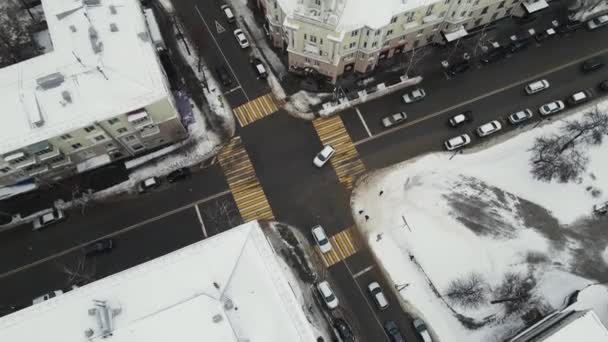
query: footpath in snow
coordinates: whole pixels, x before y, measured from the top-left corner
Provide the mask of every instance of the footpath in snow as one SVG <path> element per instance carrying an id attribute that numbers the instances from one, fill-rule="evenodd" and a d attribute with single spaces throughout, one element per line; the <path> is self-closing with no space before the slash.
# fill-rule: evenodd
<path id="1" fill-rule="evenodd" d="M 478 342 L 501 341 L 540 316 L 563 307 L 565 298 L 574 291 L 605 279 L 608 274 L 608 244 L 607 217 L 593 214 L 593 205 L 608 201 L 608 142 L 585 147 L 589 160 L 586 170 L 572 182 L 566 183 L 538 181 L 531 175 L 531 148 L 537 137 L 559 132 L 565 121 L 582 119 L 590 107 L 570 115 L 557 117 L 537 128 L 531 125 L 488 141 L 485 145 L 457 155 L 445 152 L 429 154 L 367 175 L 354 190 L 351 201 L 352 211 L 358 226 L 401 299 L 405 309 L 426 320 L 438 341 L 465 341 Z M 606 289 L 592 292 L 602 294 L 593 300 L 608 307 Z M 606 308 L 595 313 L 608 325 L 608 314 Z M 608 100 L 597 106 L 598 111 L 608 113 Z"/>

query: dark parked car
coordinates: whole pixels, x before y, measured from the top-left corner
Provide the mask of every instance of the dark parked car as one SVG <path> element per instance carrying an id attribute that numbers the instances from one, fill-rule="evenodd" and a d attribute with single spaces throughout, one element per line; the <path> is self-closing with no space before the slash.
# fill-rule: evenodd
<path id="1" fill-rule="evenodd" d="M 102 239 L 90 244 L 85 247 L 85 255 L 90 257 L 96 255 L 108 252 L 110 251 L 115 247 L 113 239 L 107 238 L 109 239 Z"/>
<path id="2" fill-rule="evenodd" d="M 606 81 L 602 81 L 599 85 L 599 89 L 603 91 L 608 91 L 608 80 L 604 80 Z"/>
<path id="3" fill-rule="evenodd" d="M 343 342 L 355 342 L 355 338 L 351 328 L 347 322 L 344 319 L 340 318 L 336 318 L 333 322 L 333 326 L 336 330 L 342 341 Z"/>
<path id="4" fill-rule="evenodd" d="M 470 68 L 470 63 L 467 61 L 463 61 L 458 63 L 457 63 L 449 67 L 447 71 L 449 75 L 454 76 L 463 72 L 464 72 Z"/>
<path id="5" fill-rule="evenodd" d="M 397 325 L 394 321 L 386 321 L 384 324 L 384 328 L 387 334 L 392 342 L 405 342 L 405 340 L 400 331 Z"/>
<path id="6" fill-rule="evenodd" d="M 558 31 L 561 33 L 569 33 L 574 31 L 582 27 L 584 23 L 580 22 L 570 22 L 566 24 L 559 27 L 558 26 Z"/>
<path id="7" fill-rule="evenodd" d="M 589 72 L 595 71 L 601 69 L 605 65 L 604 61 L 600 58 L 593 58 L 583 62 L 582 67 L 582 71 L 586 73 Z"/>
<path id="8" fill-rule="evenodd" d="M 509 50 L 513 53 L 524 49 L 530 44 L 530 39 L 528 38 L 523 38 L 525 39 L 520 39 L 514 42 L 509 46 Z"/>
<path id="9" fill-rule="evenodd" d="M 259 58 L 251 57 L 250 62 L 259 80 L 260 79 L 266 79 L 268 76 L 267 70 L 262 62 Z"/>
<path id="10" fill-rule="evenodd" d="M 230 86 L 232 83 L 232 79 L 227 69 L 226 69 L 224 65 L 216 67 L 216 73 L 221 82 L 224 86 Z"/>
<path id="11" fill-rule="evenodd" d="M 190 170 L 187 168 L 179 168 L 169 173 L 166 178 L 169 183 L 174 183 L 174 182 L 188 178 L 191 174 Z"/>
<path id="12" fill-rule="evenodd" d="M 490 63 L 495 62 L 505 57 L 507 53 L 507 51 L 504 47 L 500 46 L 502 47 L 495 48 L 487 52 L 483 55 L 481 56 L 480 61 L 483 63 Z"/>

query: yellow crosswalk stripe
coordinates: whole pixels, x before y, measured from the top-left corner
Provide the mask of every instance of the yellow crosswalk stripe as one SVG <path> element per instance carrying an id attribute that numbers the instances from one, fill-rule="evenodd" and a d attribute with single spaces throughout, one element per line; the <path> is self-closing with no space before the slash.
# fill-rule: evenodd
<path id="1" fill-rule="evenodd" d="M 332 246 L 332 250 L 326 253 L 322 253 L 317 246 L 317 250 L 323 261 L 326 267 L 330 267 L 340 261 L 343 260 L 356 253 L 359 249 L 358 245 L 351 231 L 352 227 L 347 229 L 346 229 L 329 238 Z"/>
<path id="2" fill-rule="evenodd" d="M 269 93 L 252 100 L 233 109 L 233 110 L 241 127 L 243 127 L 278 111 L 279 105 L 272 95 L 273 94 Z"/>
<path id="3" fill-rule="evenodd" d="M 365 167 L 360 159 L 357 151 L 339 115 L 314 120 L 313 124 L 321 140 L 324 145 L 330 145 L 337 151 L 330 161 L 331 164 L 335 170 L 339 180 L 347 189 L 351 189 L 358 176 L 365 172 Z"/>
<path id="4" fill-rule="evenodd" d="M 258 180 L 248 155 L 239 136 L 232 138 L 228 145 L 223 148 L 218 155 L 218 159 L 226 177 L 233 196 L 242 218 L 246 222 L 252 220 L 273 220 L 274 216 L 264 192 Z"/>

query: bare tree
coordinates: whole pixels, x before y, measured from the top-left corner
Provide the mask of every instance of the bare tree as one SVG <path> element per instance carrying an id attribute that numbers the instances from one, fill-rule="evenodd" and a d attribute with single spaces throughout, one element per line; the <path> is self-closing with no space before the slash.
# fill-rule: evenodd
<path id="1" fill-rule="evenodd" d="M 20 4 L 13 0 L 7 0 L 0 7 L 0 66 L 12 64 L 31 57 L 31 50 L 24 47 L 32 45 L 32 39 L 28 28 L 33 24 L 32 18 L 22 15 L 23 11 Z"/>
<path id="2" fill-rule="evenodd" d="M 575 120 L 569 121 L 561 128 L 559 133 L 548 136 L 543 136 L 536 138 L 533 147 L 528 150 L 532 152 L 530 161 L 532 165 L 532 174 L 537 179 L 545 181 L 549 181 L 556 179 L 561 182 L 567 182 L 576 179 L 586 168 L 589 162 L 588 156 L 584 149 L 585 146 L 600 144 L 608 133 L 608 114 L 599 112 L 597 108 L 585 114 L 580 120 Z"/>
<path id="3" fill-rule="evenodd" d="M 486 294 L 488 286 L 480 273 L 473 272 L 468 275 L 451 281 L 448 288 L 446 296 L 458 304 L 466 308 L 476 308 L 484 302 L 486 298 Z"/>
<path id="4" fill-rule="evenodd" d="M 67 279 L 66 283 L 69 285 L 76 285 L 84 283 L 88 283 L 95 280 L 96 268 L 95 263 L 88 263 L 86 258 L 84 255 L 76 259 L 76 263 L 73 267 L 63 264 L 57 265 L 63 273 L 67 275 Z"/>
<path id="5" fill-rule="evenodd" d="M 532 291 L 536 285 L 536 281 L 531 274 L 509 272 L 505 274 L 502 282 L 495 292 L 496 299 L 490 302 L 494 304 L 501 304 L 505 305 L 506 313 L 509 314 L 521 312 L 526 309 L 526 306 L 532 302 Z"/>
<path id="6" fill-rule="evenodd" d="M 409 73 L 413 70 L 415 70 L 415 68 L 418 64 L 421 61 L 432 51 L 428 45 L 422 47 L 413 49 L 408 52 L 410 53 L 405 53 L 402 55 L 401 66 L 405 66 L 405 70 L 404 74 L 409 76 Z"/>
<path id="7" fill-rule="evenodd" d="M 240 222 L 241 224 L 237 209 L 236 210 L 235 206 L 228 200 L 224 198 L 214 202 L 214 204 L 204 208 L 203 211 L 205 218 L 209 220 L 213 225 L 221 227 L 232 227 L 238 225 Z"/>

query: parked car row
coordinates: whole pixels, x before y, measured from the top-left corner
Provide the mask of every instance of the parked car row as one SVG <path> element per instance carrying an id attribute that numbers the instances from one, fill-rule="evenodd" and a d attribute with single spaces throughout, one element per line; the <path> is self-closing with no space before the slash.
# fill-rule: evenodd
<path id="1" fill-rule="evenodd" d="M 145 179 L 140 182 L 137 187 L 139 193 L 145 193 L 157 188 L 163 183 L 160 177 L 153 176 Z M 191 173 L 189 168 L 180 168 L 171 172 L 165 176 L 166 182 L 173 183 L 190 177 Z"/>

